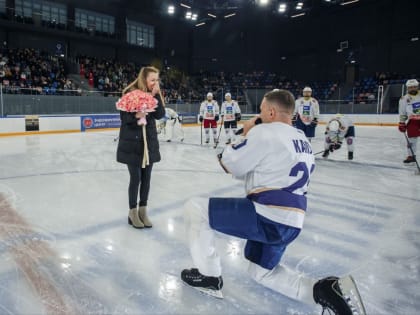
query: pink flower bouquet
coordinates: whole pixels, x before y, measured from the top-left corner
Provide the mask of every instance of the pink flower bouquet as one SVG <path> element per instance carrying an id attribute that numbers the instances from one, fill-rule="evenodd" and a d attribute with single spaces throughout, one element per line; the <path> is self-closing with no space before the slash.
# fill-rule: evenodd
<path id="1" fill-rule="evenodd" d="M 141 112 L 146 114 L 154 111 L 158 105 L 158 100 L 150 94 L 137 89 L 125 94 L 117 101 L 116 106 L 117 109 L 122 111 L 129 112 Z M 144 116 L 138 120 L 138 125 L 146 125 L 147 122 Z"/>

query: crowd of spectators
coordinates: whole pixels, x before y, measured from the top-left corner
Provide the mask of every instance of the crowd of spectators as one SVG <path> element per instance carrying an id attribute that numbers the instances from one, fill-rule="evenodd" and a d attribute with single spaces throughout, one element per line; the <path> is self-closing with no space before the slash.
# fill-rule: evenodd
<path id="1" fill-rule="evenodd" d="M 216 100 L 223 101 L 225 92 L 230 92 L 241 105 L 246 103 L 245 89 L 272 89 L 277 88 L 286 89 L 292 92 L 296 98 L 301 96 L 303 86 L 310 86 L 313 91 L 313 96 L 319 100 L 328 100 L 338 88 L 339 84 L 333 81 L 321 82 L 306 82 L 298 81 L 276 73 L 260 71 L 256 71 L 249 73 L 204 72 L 188 75 L 174 68 L 165 67 L 161 73 L 162 87 L 166 102 L 170 104 L 194 103 L 201 102 L 208 92 L 213 92 Z M 3 93 L 24 94 L 40 94 L 53 95 L 62 94 L 81 95 L 82 91 L 67 77 L 68 73 L 64 59 L 34 49 L 3 49 L 0 54 L 0 82 L 3 86 Z M 79 55 L 77 59 L 81 80 L 86 80 L 92 89 L 99 91 L 106 96 L 112 95 L 118 97 L 126 86 L 136 78 L 142 65 L 122 62 L 111 59 L 102 59 Z M 380 72 L 356 82 L 353 88 L 345 98 L 346 101 L 356 103 L 375 103 L 379 85 L 398 83 L 404 83 L 407 77 L 393 73 Z"/>
<path id="2" fill-rule="evenodd" d="M 49 95 L 69 93 L 72 94 L 80 94 L 73 82 L 67 78 L 67 72 L 64 60 L 56 56 L 52 56 L 45 52 L 33 49 L 2 49 L 0 56 L 0 82 L 3 87 L 3 93 L 18 94 L 45 94 Z"/>

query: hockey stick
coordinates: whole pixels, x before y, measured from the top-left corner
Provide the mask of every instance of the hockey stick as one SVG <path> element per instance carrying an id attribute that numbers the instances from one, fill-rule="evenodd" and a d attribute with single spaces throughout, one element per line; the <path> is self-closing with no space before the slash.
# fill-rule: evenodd
<path id="1" fill-rule="evenodd" d="M 320 151 L 316 153 L 312 154 L 314 155 L 317 155 L 322 153 L 326 150 L 321 150 L 323 151 Z"/>
<path id="2" fill-rule="evenodd" d="M 404 135 L 407 142 L 407 145 L 413 157 L 417 167 L 418 171 L 417 170 L 416 175 L 420 175 L 420 168 L 413 150 L 412 147 L 411 143 L 410 143 L 407 135 L 404 131 Z"/>
<path id="3" fill-rule="evenodd" d="M 203 123 L 201 120 L 200 125 L 200 145 L 202 146 L 203 143 L 201 142 L 203 142 L 202 137 Z"/>
<path id="4" fill-rule="evenodd" d="M 220 135 L 224 120 L 224 116 L 223 115 L 221 121 L 220 125 L 219 132 L 216 142 L 216 144 L 214 145 L 214 149 L 216 149 L 219 142 Z"/>

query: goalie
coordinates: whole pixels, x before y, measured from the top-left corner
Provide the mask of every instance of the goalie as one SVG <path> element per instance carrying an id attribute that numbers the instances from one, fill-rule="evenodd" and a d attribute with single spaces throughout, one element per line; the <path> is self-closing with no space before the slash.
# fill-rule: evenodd
<path id="1" fill-rule="evenodd" d="M 348 153 L 348 160 L 353 160 L 354 154 L 354 143 L 355 131 L 353 123 L 350 119 L 341 115 L 337 115 L 328 122 L 325 133 L 324 152 L 322 156 L 323 158 L 327 158 L 331 152 L 340 149 L 344 139 L 346 140 Z"/>
<path id="2" fill-rule="evenodd" d="M 166 142 L 171 142 L 174 138 L 182 142 L 184 139 L 184 131 L 182 127 L 182 121 L 180 116 L 176 112 L 176 111 L 170 108 L 166 107 L 165 110 L 165 117 L 160 121 L 159 125 L 161 130 L 163 130 L 163 137 Z"/>

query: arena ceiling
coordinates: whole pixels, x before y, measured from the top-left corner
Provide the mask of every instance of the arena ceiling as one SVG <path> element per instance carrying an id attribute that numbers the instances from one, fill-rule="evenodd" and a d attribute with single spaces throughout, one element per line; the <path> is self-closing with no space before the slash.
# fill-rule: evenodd
<path id="1" fill-rule="evenodd" d="M 197 23 L 214 19 L 223 20 L 230 17 L 239 16 L 245 17 L 251 14 L 264 14 L 279 18 L 289 18 L 313 14 L 317 14 L 321 12 L 338 10 L 380 1 L 382 0 L 153 0 L 147 0 L 148 6 L 163 15 L 169 15 L 168 7 L 173 6 L 175 11 L 173 15 L 178 18 L 185 20 L 188 10 L 193 14 L 197 14 L 197 19 L 191 22 L 197 21 Z M 279 10 L 281 4 L 285 5 L 283 11 Z"/>

